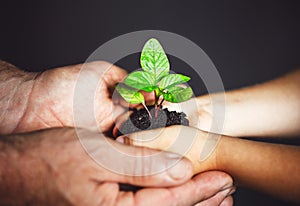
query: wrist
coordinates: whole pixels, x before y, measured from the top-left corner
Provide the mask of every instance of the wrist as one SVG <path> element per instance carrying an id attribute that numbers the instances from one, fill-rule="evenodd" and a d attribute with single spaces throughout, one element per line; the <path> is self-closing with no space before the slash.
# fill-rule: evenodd
<path id="1" fill-rule="evenodd" d="M 236 182 L 239 183 L 240 181 L 240 176 L 245 173 L 242 168 L 246 165 L 248 164 L 247 159 L 248 157 L 245 158 L 243 155 L 247 149 L 251 147 L 250 146 L 244 144 L 244 140 L 243 140 L 239 138 L 226 136 L 221 136 L 220 140 L 216 149 L 216 170 L 224 171 L 234 177 Z"/>
<path id="2" fill-rule="evenodd" d="M 236 140 L 237 141 L 239 140 L 236 138 L 220 135 L 211 133 L 210 135 L 206 134 L 206 139 L 204 146 L 202 142 L 200 159 L 198 155 L 198 160 L 200 160 L 197 164 L 197 173 L 209 170 L 220 170 L 225 172 L 229 172 L 230 170 L 230 160 L 232 155 L 231 151 L 235 150 L 229 145 L 234 145 Z M 202 141 L 203 143 L 203 140 L 199 140 Z"/>
<path id="3" fill-rule="evenodd" d="M 23 117 L 26 111 L 28 104 L 29 97 L 32 91 L 35 80 L 39 73 L 34 73 L 26 72 L 22 71 L 11 65 L 0 60 L 0 80 L 2 85 L 4 85 L 0 87 L 0 105 L 1 109 L 0 114 L 0 133 L 4 134 L 8 134 L 13 132 L 17 128 Z"/>
<path id="4" fill-rule="evenodd" d="M 21 179 L 20 171 L 17 168 L 17 164 L 20 163 L 19 154 L 19 152 L 10 145 L 9 141 L 10 141 L 9 137 L 8 137 L 0 136 L 0 163 L 1 161 L 0 168 L 0 204 L 3 205 L 15 205 L 19 204 L 21 205 L 23 201 L 23 197 L 22 194 L 24 194 L 23 189 L 23 185 Z"/>
<path id="5" fill-rule="evenodd" d="M 213 170 L 218 170 L 217 159 L 218 152 L 217 152 L 220 139 L 220 135 L 209 133 L 208 133 L 198 130 L 197 132 L 198 134 L 192 147 L 191 150 L 188 155 L 192 161 L 194 166 L 194 172 L 195 174 L 206 171 Z"/>
<path id="6" fill-rule="evenodd" d="M 23 101 L 24 104 L 17 108 L 12 105 L 12 111 L 18 111 L 19 117 L 15 119 L 17 123 L 8 133 L 19 132 L 28 132 L 36 130 L 58 127 L 69 126 L 73 126 L 72 106 L 73 96 L 72 90 L 73 90 L 76 75 L 73 75 L 67 72 L 63 72 L 59 69 L 54 69 L 40 73 L 28 73 L 26 77 L 28 80 L 21 84 L 19 91 L 14 97 L 14 101 Z"/>
<path id="7" fill-rule="evenodd" d="M 28 134 L 31 136 L 23 135 L 18 135 L 0 136 L 0 149 L 1 147 L 0 156 L 0 205 L 22 205 L 27 202 L 32 201 L 38 205 L 38 202 L 45 202 L 45 199 L 50 192 L 52 187 L 52 182 L 50 181 L 49 168 L 43 159 L 41 154 L 45 151 L 38 151 L 41 147 L 37 144 L 40 144 L 39 140 L 31 134 Z"/>
<path id="8" fill-rule="evenodd" d="M 223 147 L 226 147 L 226 143 L 231 139 L 227 139 L 230 137 L 222 136 L 220 139 L 216 148 L 216 167 L 215 169 L 223 171 L 226 171 L 227 169 L 226 165 L 227 155 L 226 148 Z"/>

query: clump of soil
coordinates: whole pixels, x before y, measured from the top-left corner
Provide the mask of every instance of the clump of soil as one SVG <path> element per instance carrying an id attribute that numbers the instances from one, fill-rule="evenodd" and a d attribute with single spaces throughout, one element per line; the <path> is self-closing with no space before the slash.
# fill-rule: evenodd
<path id="1" fill-rule="evenodd" d="M 166 108 L 162 109 L 161 107 L 158 111 L 156 115 L 154 106 L 149 106 L 148 108 L 151 114 L 152 118 L 151 119 L 146 109 L 142 109 L 138 110 L 136 109 L 132 109 L 133 111 L 128 120 L 125 121 L 119 130 L 117 136 L 119 136 L 123 134 L 127 134 L 137 132 L 141 130 L 147 130 L 165 127 L 173 125 L 183 125 L 188 126 L 190 121 L 186 118 L 186 114 L 182 112 L 170 111 Z"/>

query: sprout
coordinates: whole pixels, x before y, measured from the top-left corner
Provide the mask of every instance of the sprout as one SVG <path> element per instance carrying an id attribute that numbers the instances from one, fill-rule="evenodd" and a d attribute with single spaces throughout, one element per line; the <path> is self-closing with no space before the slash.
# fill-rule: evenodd
<path id="1" fill-rule="evenodd" d="M 178 85 L 189 81 L 190 77 L 180 74 L 170 74 L 170 64 L 166 55 L 161 45 L 157 39 L 151 38 L 146 43 L 143 48 L 140 59 L 140 62 L 142 70 L 133 72 L 128 75 L 123 83 L 119 83 L 116 87 L 117 90 L 124 99 L 129 103 L 136 104 L 140 103 L 144 106 L 148 113 L 151 119 L 152 117 L 145 103 L 145 99 L 140 91 L 150 92 L 154 92 L 155 98 L 155 117 L 157 117 L 158 111 L 161 107 L 163 102 L 166 101 L 177 103 L 185 101 L 191 98 L 193 94 L 191 87 L 184 88 Z M 158 102 L 161 96 L 162 100 Z"/>

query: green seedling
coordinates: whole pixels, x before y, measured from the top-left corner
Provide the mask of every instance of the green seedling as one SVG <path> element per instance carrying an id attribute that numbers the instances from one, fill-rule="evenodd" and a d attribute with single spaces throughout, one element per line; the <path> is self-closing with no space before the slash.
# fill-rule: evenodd
<path id="1" fill-rule="evenodd" d="M 141 103 L 145 107 L 151 119 L 152 117 L 145 103 L 145 99 L 140 91 L 150 92 L 154 92 L 155 106 L 155 118 L 157 118 L 158 110 L 161 108 L 164 101 L 168 101 L 173 103 L 177 103 L 185 101 L 191 98 L 193 94 L 191 87 L 183 87 L 180 85 L 189 81 L 190 77 L 180 74 L 170 74 L 170 64 L 168 59 L 161 45 L 157 39 L 151 38 L 146 43 L 143 48 L 140 58 L 141 70 L 133 72 L 128 75 L 123 83 L 119 83 L 116 87 L 117 90 L 124 99 L 129 103 L 133 104 L 137 104 Z"/>

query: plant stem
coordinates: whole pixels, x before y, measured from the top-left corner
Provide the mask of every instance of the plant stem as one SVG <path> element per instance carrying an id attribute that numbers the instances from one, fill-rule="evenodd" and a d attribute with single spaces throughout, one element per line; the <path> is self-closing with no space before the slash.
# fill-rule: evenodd
<path id="1" fill-rule="evenodd" d="M 158 105 L 157 107 L 158 103 L 158 99 L 157 95 L 156 90 L 154 90 L 155 104 L 155 118 L 157 118 L 158 114 Z"/>
<path id="2" fill-rule="evenodd" d="M 152 116 L 150 112 L 145 103 L 146 102 L 142 102 L 142 104 L 146 110 L 150 118 L 151 120 L 152 118 Z"/>
<path id="3" fill-rule="evenodd" d="M 160 103 L 159 106 L 159 108 L 162 107 L 162 103 L 163 103 L 165 99 L 163 98 Z"/>
<path id="4" fill-rule="evenodd" d="M 156 107 L 155 110 L 155 118 L 159 117 L 158 116 L 159 107 Z"/>
<path id="5" fill-rule="evenodd" d="M 162 104 L 164 101 L 164 100 L 163 98 L 157 107 L 156 105 L 155 112 L 155 118 L 157 118 L 159 110 L 162 106 Z"/>
<path id="6" fill-rule="evenodd" d="M 155 90 L 154 91 L 154 96 L 155 102 L 155 106 L 157 106 L 158 102 L 157 94 Z"/>

